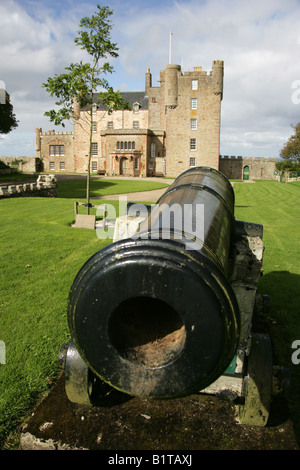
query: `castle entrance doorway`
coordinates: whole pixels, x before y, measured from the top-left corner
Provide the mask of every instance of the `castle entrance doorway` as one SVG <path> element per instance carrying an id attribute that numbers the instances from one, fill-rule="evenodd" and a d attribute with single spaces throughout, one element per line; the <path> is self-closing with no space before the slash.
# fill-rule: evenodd
<path id="1" fill-rule="evenodd" d="M 247 164 L 243 169 L 243 180 L 249 180 L 250 170 L 249 166 Z"/>
<path id="2" fill-rule="evenodd" d="M 120 175 L 128 176 L 129 175 L 128 160 L 126 157 L 122 157 L 120 161 Z"/>

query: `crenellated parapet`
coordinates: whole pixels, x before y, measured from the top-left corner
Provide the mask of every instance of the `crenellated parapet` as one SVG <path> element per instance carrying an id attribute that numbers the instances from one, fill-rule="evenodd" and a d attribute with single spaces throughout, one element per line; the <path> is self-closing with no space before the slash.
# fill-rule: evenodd
<path id="1" fill-rule="evenodd" d="M 220 159 L 225 160 L 241 160 L 244 158 L 241 156 L 230 156 L 226 155 L 224 156 L 220 155 Z"/>
<path id="2" fill-rule="evenodd" d="M 73 131 L 64 131 L 58 132 L 54 130 L 48 130 L 50 131 L 41 132 L 40 135 L 43 136 L 59 136 L 68 135 L 72 135 L 74 134 Z"/>
<path id="3" fill-rule="evenodd" d="M 266 162 L 276 162 L 276 158 L 274 157 L 254 157 L 244 156 L 246 157 L 240 156 L 236 156 L 220 155 L 220 160 L 241 160 L 249 162 L 263 161 Z"/>

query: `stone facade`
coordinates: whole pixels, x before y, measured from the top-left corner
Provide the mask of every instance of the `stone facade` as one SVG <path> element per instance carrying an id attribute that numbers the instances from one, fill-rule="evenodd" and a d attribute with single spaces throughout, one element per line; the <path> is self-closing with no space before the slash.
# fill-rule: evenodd
<path id="1" fill-rule="evenodd" d="M 50 130 L 47 132 L 42 132 L 42 128 L 35 128 L 35 138 L 36 156 L 42 163 L 43 171 L 49 172 L 75 172 L 74 155 L 74 136 L 73 132 L 55 132 L 54 130 Z"/>
<path id="2" fill-rule="evenodd" d="M 160 75 L 160 90 L 150 89 L 149 98 L 150 98 L 149 113 L 153 105 L 152 98 L 156 92 L 160 91 L 160 128 L 164 129 L 166 137 L 165 148 L 166 166 L 165 173 L 169 176 L 176 176 L 192 166 L 209 166 L 218 170 L 219 162 L 220 130 L 220 117 L 223 88 L 223 61 L 214 61 L 210 75 L 199 67 L 195 67 L 193 71 L 182 74 L 179 66 L 169 65 Z"/>
<path id="3" fill-rule="evenodd" d="M 141 92 L 123 92 L 123 98 L 131 105 L 131 110 L 116 111 L 109 115 L 97 100 L 96 95 L 93 113 L 93 125 L 91 171 L 99 174 L 133 176 L 150 176 L 157 175 L 174 177 L 191 166 L 210 166 L 217 169 L 219 165 L 220 121 L 221 104 L 223 89 L 223 61 L 213 61 L 212 72 L 206 73 L 199 67 L 195 67 L 192 72 L 183 73 L 179 65 L 169 64 L 160 74 L 160 86 L 152 87 L 152 78 L 149 68 L 145 75 L 145 90 Z M 75 116 L 73 133 L 42 132 L 42 129 L 36 129 L 36 154 L 43 162 L 45 171 L 59 171 L 86 173 L 87 168 L 89 137 L 86 110 L 81 109 L 74 103 Z"/>

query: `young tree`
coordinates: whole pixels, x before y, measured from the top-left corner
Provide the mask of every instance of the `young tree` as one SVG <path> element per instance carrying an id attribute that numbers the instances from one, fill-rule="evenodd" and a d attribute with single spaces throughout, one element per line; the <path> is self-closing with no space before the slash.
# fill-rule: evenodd
<path id="1" fill-rule="evenodd" d="M 18 126 L 18 122 L 14 113 L 13 112 L 13 107 L 11 103 L 10 102 L 10 97 L 8 93 L 3 89 L 0 89 L 1 93 L 3 96 L 4 100 L 0 104 L 0 134 L 6 134 L 10 132 Z"/>
<path id="2" fill-rule="evenodd" d="M 87 109 L 86 117 L 88 121 L 87 126 L 89 138 L 87 178 L 87 189 L 86 193 L 87 201 L 87 212 L 89 215 L 90 199 L 90 167 L 92 151 L 92 139 L 93 119 L 92 110 L 96 92 L 100 90 L 98 100 L 102 102 L 105 106 L 107 113 L 111 114 L 113 111 L 121 109 L 130 109 L 128 104 L 124 101 L 120 92 L 115 92 L 106 79 L 106 75 L 113 72 L 113 68 L 109 63 L 104 61 L 109 57 L 118 58 L 118 49 L 117 44 L 111 42 L 110 33 L 112 27 L 110 17 L 114 13 L 109 7 L 97 5 L 97 9 L 95 13 L 91 18 L 87 17 L 82 18 L 80 22 L 80 28 L 74 40 L 75 44 L 80 46 L 84 50 L 91 56 L 91 63 L 84 63 L 81 61 L 75 64 L 71 63 L 68 67 L 65 68 L 66 72 L 48 79 L 43 85 L 51 96 L 55 96 L 58 100 L 56 103 L 58 110 L 51 110 L 45 113 L 55 125 L 64 125 L 64 120 L 78 119 L 78 117 L 74 112 L 74 100 L 78 103 L 81 108 Z"/>
<path id="3" fill-rule="evenodd" d="M 281 169 L 292 170 L 298 170 L 300 167 L 300 121 L 298 124 L 292 127 L 295 131 L 294 135 L 290 137 L 282 149 L 280 153 L 280 157 L 283 158 L 283 162 L 279 162 Z"/>

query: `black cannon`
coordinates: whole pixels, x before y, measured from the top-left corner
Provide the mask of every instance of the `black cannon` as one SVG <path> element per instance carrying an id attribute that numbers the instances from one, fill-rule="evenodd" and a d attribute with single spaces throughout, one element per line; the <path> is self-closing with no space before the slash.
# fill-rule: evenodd
<path id="1" fill-rule="evenodd" d="M 93 383 L 97 380 L 132 396 L 163 398 L 177 397 L 205 390 L 219 379 L 236 359 L 238 349 L 243 348 L 248 337 L 248 332 L 241 337 L 241 327 L 240 308 L 232 284 L 236 240 L 245 236 L 260 233 L 263 227 L 234 221 L 234 194 L 232 186 L 223 174 L 216 170 L 203 167 L 196 167 L 181 174 L 167 190 L 149 213 L 134 236 L 120 240 L 99 251 L 87 261 L 77 274 L 71 289 L 68 308 L 68 319 L 71 336 L 65 359 L 66 391 L 70 400 L 79 403 L 87 403 L 91 401 Z"/>

